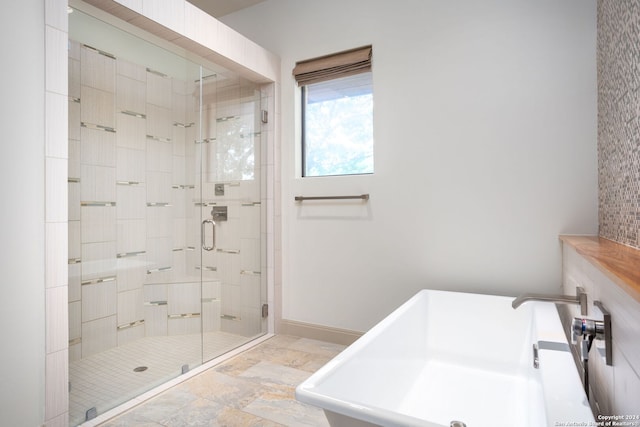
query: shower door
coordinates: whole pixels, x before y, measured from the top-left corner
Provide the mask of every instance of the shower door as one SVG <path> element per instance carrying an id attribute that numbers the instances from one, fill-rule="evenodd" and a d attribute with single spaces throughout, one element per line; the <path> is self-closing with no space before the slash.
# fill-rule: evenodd
<path id="1" fill-rule="evenodd" d="M 179 50 L 160 47 L 75 9 L 70 16 L 69 75 L 69 323 L 70 424 L 75 426 L 266 332 L 266 321 L 262 316 L 262 305 L 266 298 L 266 280 L 261 273 L 265 260 L 262 225 L 264 216 L 261 192 L 260 88 L 213 64 L 183 55 Z"/>
<path id="2" fill-rule="evenodd" d="M 262 154 L 261 145 L 261 92 L 257 85 L 238 76 L 217 74 L 203 74 L 198 89 L 201 97 L 200 128 L 201 134 L 195 145 L 199 157 L 199 199 L 195 203 L 201 226 L 191 228 L 201 239 L 200 264 L 194 266 L 202 275 L 203 354 L 205 361 L 215 357 L 225 349 L 233 348 L 247 339 L 266 333 L 266 322 L 262 314 L 262 307 L 266 299 L 266 281 L 261 273 L 264 260 L 262 224 L 264 220 L 264 210 L 261 201 Z"/>

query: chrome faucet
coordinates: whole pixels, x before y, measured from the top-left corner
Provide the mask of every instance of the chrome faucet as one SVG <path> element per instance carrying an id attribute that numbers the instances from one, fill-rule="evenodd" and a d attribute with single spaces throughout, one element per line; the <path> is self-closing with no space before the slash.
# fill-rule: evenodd
<path id="1" fill-rule="evenodd" d="M 512 306 L 515 310 L 522 304 L 529 301 L 538 301 L 559 303 L 580 305 L 581 309 L 581 315 L 587 315 L 587 295 L 583 287 L 577 287 L 576 292 L 576 296 L 566 295 L 555 295 L 533 294 L 524 294 L 519 296 L 512 301 Z"/>

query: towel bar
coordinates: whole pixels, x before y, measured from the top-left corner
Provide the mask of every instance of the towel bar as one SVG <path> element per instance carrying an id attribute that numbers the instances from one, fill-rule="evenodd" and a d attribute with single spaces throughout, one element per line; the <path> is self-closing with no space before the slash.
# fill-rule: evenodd
<path id="1" fill-rule="evenodd" d="M 297 202 L 301 202 L 307 200 L 333 200 L 356 199 L 361 199 L 365 201 L 368 201 L 370 197 L 369 194 L 361 194 L 363 195 L 341 196 L 313 196 L 309 197 L 305 196 L 295 196 L 294 200 Z"/>

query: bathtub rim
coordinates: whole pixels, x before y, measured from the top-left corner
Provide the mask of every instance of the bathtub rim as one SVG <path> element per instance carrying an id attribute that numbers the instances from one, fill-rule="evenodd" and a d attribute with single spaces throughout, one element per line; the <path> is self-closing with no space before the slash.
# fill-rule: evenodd
<path id="1" fill-rule="evenodd" d="M 424 293 L 437 293 L 450 295 L 455 294 L 498 298 L 511 301 L 513 297 L 498 295 L 490 295 L 477 293 L 422 289 L 378 323 L 352 344 L 313 374 L 305 381 L 296 387 L 295 396 L 298 401 L 315 406 L 339 415 L 378 425 L 382 422 L 393 423 L 389 425 L 433 427 L 446 427 L 446 426 L 362 402 L 332 397 L 318 390 L 318 386 L 329 376 L 352 358 L 387 329 L 394 322 L 422 298 Z M 531 310 L 536 326 L 536 342 L 544 341 L 562 344 L 568 344 L 556 305 L 549 302 L 531 302 L 518 310 Z M 563 383 L 577 386 L 582 395 L 575 399 L 571 399 L 573 408 L 582 396 L 586 401 L 586 395 L 581 385 L 580 376 L 573 360 L 569 356 L 573 370 L 563 379 Z M 587 401 L 586 407 L 588 414 L 579 407 L 580 416 L 590 421 L 594 419 Z M 545 408 L 548 404 L 558 400 L 557 394 L 550 399 L 543 389 Z M 571 388 L 564 388 L 561 395 L 565 396 L 575 390 Z M 550 419 L 548 409 L 545 416 Z M 359 417 L 353 417 L 355 411 Z"/>

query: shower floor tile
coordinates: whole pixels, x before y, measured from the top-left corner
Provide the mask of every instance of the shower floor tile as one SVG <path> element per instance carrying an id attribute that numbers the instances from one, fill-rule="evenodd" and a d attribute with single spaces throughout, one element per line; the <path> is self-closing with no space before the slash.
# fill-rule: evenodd
<path id="1" fill-rule="evenodd" d="M 123 346 L 115 348 L 69 363 L 70 399 L 69 405 L 71 425 L 76 425 L 84 421 L 87 409 L 95 407 L 98 415 L 141 394 L 146 391 L 180 375 L 184 364 L 192 368 L 201 364 L 204 338 L 204 353 L 207 359 L 227 352 L 247 342 L 249 338 L 220 332 L 206 334 L 171 336 L 147 337 Z M 184 396 L 185 403 L 189 403 L 189 396 Z M 134 368 L 146 368 L 137 373 Z M 181 400 L 176 397 L 172 404 Z"/>
<path id="2" fill-rule="evenodd" d="M 294 392 L 296 386 L 346 347 L 308 339 L 280 335 L 274 337 L 242 353 L 179 384 L 117 417 L 102 424 L 101 427 L 141 426 L 302 426 L 329 426 L 321 409 L 303 404 L 295 400 Z"/>

